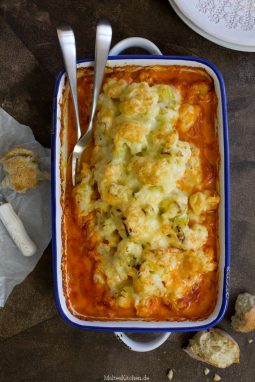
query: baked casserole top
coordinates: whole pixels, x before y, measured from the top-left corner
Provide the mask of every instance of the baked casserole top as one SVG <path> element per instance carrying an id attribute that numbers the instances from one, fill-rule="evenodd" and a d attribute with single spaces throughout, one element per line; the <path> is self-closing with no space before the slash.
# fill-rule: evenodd
<path id="1" fill-rule="evenodd" d="M 67 297 L 70 309 L 77 315 L 95 317 L 100 319 L 121 318 L 167 319 L 171 320 L 200 319 L 209 314 L 215 303 L 217 290 L 217 267 L 218 263 L 217 224 L 219 197 L 217 190 L 219 160 L 216 117 L 217 100 L 212 79 L 203 69 L 170 66 L 146 68 L 137 67 L 117 68 L 108 71 L 100 97 L 94 128 L 94 137 L 82 166 L 80 181 L 74 189 L 67 194 L 63 232 L 66 236 L 66 246 L 63 264 Z M 91 92 L 91 72 L 84 70 L 79 77 L 79 89 L 87 86 L 87 91 Z M 211 305 L 204 303 L 204 311 L 200 305 L 204 298 L 203 293 L 207 293 Z M 76 228 L 68 231 L 71 219 Z M 74 255 L 77 242 L 81 247 Z M 84 112 L 84 125 L 88 119 Z M 84 93 L 80 90 L 80 99 Z"/>

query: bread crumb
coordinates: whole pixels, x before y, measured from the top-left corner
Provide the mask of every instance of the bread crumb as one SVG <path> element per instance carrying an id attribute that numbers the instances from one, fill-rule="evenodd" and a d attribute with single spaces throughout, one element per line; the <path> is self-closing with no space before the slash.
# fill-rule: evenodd
<path id="1" fill-rule="evenodd" d="M 249 339 L 248 342 L 250 345 L 253 341 L 253 339 Z"/>
<path id="2" fill-rule="evenodd" d="M 221 378 L 218 374 L 214 374 L 214 381 L 217 382 L 221 380 Z"/>
<path id="3" fill-rule="evenodd" d="M 207 368 L 205 368 L 204 371 L 204 375 L 206 375 L 207 376 L 210 372 L 211 371 Z"/>
<path id="4" fill-rule="evenodd" d="M 172 382 L 173 376 L 173 371 L 174 370 L 170 369 L 167 375 L 167 376 L 170 382 L 171 380 Z"/>

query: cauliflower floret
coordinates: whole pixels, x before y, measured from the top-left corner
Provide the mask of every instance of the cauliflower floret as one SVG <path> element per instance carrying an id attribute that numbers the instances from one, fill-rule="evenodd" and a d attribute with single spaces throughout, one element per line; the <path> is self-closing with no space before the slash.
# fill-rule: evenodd
<path id="1" fill-rule="evenodd" d="M 126 309 L 132 306 L 133 304 L 134 297 L 133 296 L 134 292 L 132 286 L 129 292 L 129 287 L 124 287 L 121 291 L 119 296 L 116 301 L 117 305 L 122 308 L 126 308 Z"/>
<path id="2" fill-rule="evenodd" d="M 119 163 L 111 162 L 104 165 L 103 163 L 98 165 L 97 169 L 95 171 L 95 177 L 97 182 L 99 186 L 99 191 L 100 189 L 100 184 L 101 186 L 105 184 L 109 185 L 113 183 L 117 183 L 121 178 L 123 174 L 123 169 L 121 164 Z"/>
<path id="3" fill-rule="evenodd" d="M 123 239 L 118 245 L 117 250 L 116 252 L 118 256 L 126 258 L 128 258 L 128 261 L 129 265 L 133 265 L 132 266 L 136 264 L 140 261 L 142 253 L 142 246 L 128 238 L 127 239 Z"/>
<path id="4" fill-rule="evenodd" d="M 106 108 L 103 108 L 98 112 L 96 122 L 96 127 L 97 135 L 104 133 L 107 134 L 110 132 L 110 128 L 112 127 L 113 120 L 115 115 L 114 110 Z"/>
<path id="5" fill-rule="evenodd" d="M 166 85 L 156 85 L 155 88 L 157 89 L 159 96 L 158 102 L 160 107 L 159 112 L 157 116 L 157 119 L 161 121 L 166 121 L 172 125 L 175 123 L 178 117 L 178 111 L 180 104 L 181 96 L 178 90 L 173 87 L 174 86 Z"/>
<path id="6" fill-rule="evenodd" d="M 123 171 L 122 165 L 114 162 L 110 162 L 109 164 L 103 165 L 97 167 L 94 173 L 95 174 L 95 178 L 98 184 L 98 190 L 100 194 L 102 201 L 114 206 L 123 203 L 127 203 L 130 197 L 132 192 L 130 188 L 122 183 Z"/>
<path id="7" fill-rule="evenodd" d="M 208 235 L 208 232 L 205 226 L 200 224 L 195 224 L 190 227 L 188 224 L 189 222 L 189 216 L 185 213 L 178 216 L 171 221 L 167 223 L 161 225 L 161 230 L 163 234 L 168 236 L 171 247 L 187 250 L 196 250 L 202 247 L 206 243 Z"/>
<path id="8" fill-rule="evenodd" d="M 129 148 L 132 154 L 135 154 L 142 151 L 146 147 L 147 143 L 146 136 L 146 129 L 144 125 L 134 120 L 130 120 L 121 123 L 120 125 L 116 126 L 116 130 L 114 138 L 114 144 L 117 149 L 123 145 L 126 144 Z"/>
<path id="9" fill-rule="evenodd" d="M 119 79 L 114 78 L 107 81 L 103 88 L 105 94 L 106 94 L 111 98 L 115 99 L 120 98 L 121 95 L 124 90 L 128 85 L 127 81 L 126 81 L 123 79 L 117 80 Z"/>
<path id="10" fill-rule="evenodd" d="M 142 183 L 140 184 L 148 185 L 163 186 L 165 190 L 171 191 L 175 186 L 175 178 L 170 176 L 171 172 L 173 166 L 169 163 L 167 159 L 161 159 L 153 161 L 149 161 L 143 158 L 140 159 L 142 160 L 138 160 L 138 173 L 137 173 L 139 181 Z"/>
<path id="11" fill-rule="evenodd" d="M 164 196 L 164 193 L 162 193 L 162 189 L 160 187 L 152 186 L 145 186 L 141 188 L 139 192 L 135 193 L 134 197 L 135 199 L 139 204 L 141 206 L 146 210 L 149 214 L 151 209 L 154 213 L 158 213 L 158 207 L 160 202 Z"/>
<path id="12" fill-rule="evenodd" d="M 139 269 L 139 276 L 134 278 L 133 282 L 135 291 L 140 294 L 144 296 L 163 296 L 165 292 L 165 286 L 163 282 L 163 276 L 166 271 L 165 267 L 167 263 L 160 261 L 159 263 L 159 259 L 154 252 L 148 250 L 143 253 L 144 260 Z M 167 266 L 169 267 L 169 263 Z"/>
<path id="13" fill-rule="evenodd" d="M 108 284 L 109 284 L 112 290 L 120 292 L 128 279 L 135 276 L 136 272 L 135 265 L 140 263 L 141 256 L 142 252 L 142 247 L 138 244 L 133 242 L 129 239 L 125 239 L 120 241 L 115 252 L 113 256 L 109 257 L 105 256 L 103 258 L 103 268 L 107 277 Z"/>
<path id="14" fill-rule="evenodd" d="M 155 86 L 156 91 L 157 90 L 159 97 L 158 101 L 161 105 L 161 107 L 167 107 L 176 108 L 177 104 L 179 104 L 181 99 L 181 97 L 180 93 L 174 86 L 162 84 L 160 84 Z"/>
<path id="15" fill-rule="evenodd" d="M 191 290 L 192 286 L 199 282 L 201 279 L 202 274 L 215 270 L 216 265 L 213 258 L 213 249 L 209 248 L 204 251 L 203 250 L 195 251 L 185 251 L 173 249 L 170 247 L 163 250 L 157 250 L 153 252 L 149 250 L 145 250 L 142 255 L 144 260 L 139 269 L 139 274 L 136 274 L 133 279 L 134 291 L 145 298 L 155 296 L 162 297 L 166 297 L 180 298 L 184 297 L 187 291 Z"/>
<path id="16" fill-rule="evenodd" d="M 216 209 L 220 201 L 220 197 L 213 192 L 209 190 L 206 190 L 202 192 L 197 192 L 191 195 L 189 199 L 189 203 L 193 211 L 196 215 L 200 215 L 202 213 Z"/>
<path id="17" fill-rule="evenodd" d="M 136 172 L 139 180 L 141 184 L 146 185 L 162 186 L 165 193 L 166 192 L 171 192 L 176 186 L 177 180 L 181 178 L 185 172 L 186 164 L 190 156 L 190 150 L 188 142 L 181 142 L 179 141 L 175 147 L 171 149 L 171 154 L 166 158 L 162 158 L 155 160 L 149 160 L 145 158 L 136 158 L 131 162 L 132 170 Z"/>
<path id="18" fill-rule="evenodd" d="M 155 146 L 159 150 L 161 154 L 164 154 L 165 150 L 177 144 L 178 140 L 179 137 L 177 132 L 172 126 L 169 122 L 162 122 L 158 124 L 157 124 L 151 134 L 151 141 L 153 142 L 154 148 Z"/>
<path id="19" fill-rule="evenodd" d="M 98 111 L 96 116 L 94 136 L 96 145 L 100 145 L 104 146 L 108 144 L 111 140 L 112 129 L 112 125 L 115 117 L 117 113 L 117 108 L 114 102 L 109 97 L 102 93 L 99 98 L 98 107 Z"/>
<path id="20" fill-rule="evenodd" d="M 190 144 L 191 154 L 190 158 L 189 159 L 186 164 L 186 168 L 183 176 L 178 183 L 181 189 L 183 184 L 185 186 L 185 190 L 189 193 L 195 188 L 199 188 L 201 185 L 203 177 L 203 173 L 200 155 L 200 149 L 194 145 Z"/>
<path id="21" fill-rule="evenodd" d="M 124 203 L 127 203 L 132 194 L 130 189 L 126 186 L 121 184 L 113 183 L 111 184 L 107 184 L 101 185 L 101 187 L 100 191 L 102 200 L 108 203 L 113 206 L 117 206 Z"/>
<path id="22" fill-rule="evenodd" d="M 185 103 L 180 108 L 179 112 L 179 116 L 178 127 L 179 127 L 181 131 L 186 132 L 193 126 L 198 119 L 201 113 L 201 107 L 198 105 L 192 105 Z"/>
<path id="23" fill-rule="evenodd" d="M 206 273 L 212 271 L 216 268 L 216 264 L 214 260 L 214 253 L 213 248 L 207 248 L 204 250 L 190 251 L 186 252 L 186 254 L 183 258 L 183 262 L 182 273 L 185 278 L 186 271 L 187 273 L 191 275 L 195 275 L 201 273 Z"/>
<path id="24" fill-rule="evenodd" d="M 84 217 L 85 216 L 94 209 L 93 200 L 92 202 L 93 189 L 92 185 L 88 184 L 83 178 L 82 180 L 76 187 L 74 191 L 74 194 L 77 207 L 79 211 L 79 214 Z"/>
<path id="25" fill-rule="evenodd" d="M 193 99 L 200 98 L 204 99 L 210 90 L 211 86 L 208 82 L 202 81 L 197 81 L 192 84 L 190 88 L 190 94 Z"/>
<path id="26" fill-rule="evenodd" d="M 93 179 L 91 171 L 88 164 L 84 163 L 83 164 L 81 174 L 81 182 L 77 184 L 74 188 L 73 193 L 75 200 L 76 205 L 78 209 L 78 212 L 81 217 L 84 217 L 90 213 L 94 208 L 94 202 L 92 199 L 94 191 L 93 188 Z"/>
<path id="27" fill-rule="evenodd" d="M 104 239 L 107 240 L 109 245 L 111 246 L 115 246 L 117 245 L 119 241 L 119 237 L 116 224 L 113 218 L 111 217 L 107 217 L 109 218 L 100 219 L 101 221 L 99 222 L 100 226 L 100 232 Z"/>
<path id="28" fill-rule="evenodd" d="M 126 217 L 125 224 L 127 228 L 128 236 L 129 234 L 132 238 L 138 242 L 145 242 L 151 241 L 156 232 L 159 228 L 160 225 L 158 217 L 155 215 L 150 215 L 144 211 L 141 207 L 134 204 L 131 204 L 128 208 L 126 212 Z"/>
<path id="29" fill-rule="evenodd" d="M 187 211 L 187 207 L 188 199 L 186 193 L 185 193 L 180 190 L 176 189 L 176 190 L 172 191 L 170 195 L 160 203 L 161 216 L 163 220 L 163 222 L 166 222 L 174 218 L 178 215 L 180 215 Z"/>
<path id="30" fill-rule="evenodd" d="M 129 272 L 128 266 L 124 261 L 124 259 L 118 257 L 113 255 L 114 256 L 104 256 L 103 261 L 103 267 L 107 280 L 107 282 L 110 288 L 112 293 L 119 293 L 124 283 L 127 281 L 128 277 L 128 270 Z"/>
<path id="31" fill-rule="evenodd" d="M 123 169 L 121 164 L 120 163 L 116 163 L 112 161 L 110 162 L 107 161 L 107 157 L 104 157 L 100 162 L 96 163 L 95 167 L 94 168 L 94 178 L 97 184 L 99 194 L 102 196 L 103 192 L 108 192 L 109 186 L 114 183 L 114 184 L 118 184 L 120 181 L 122 177 L 123 173 Z"/>
<path id="32" fill-rule="evenodd" d="M 200 248 L 206 243 L 208 236 L 208 232 L 205 226 L 200 224 L 195 224 L 191 227 L 187 226 L 183 228 L 184 238 L 181 245 L 181 248 L 189 250 L 196 250 Z"/>
<path id="33" fill-rule="evenodd" d="M 157 105 L 158 95 L 155 89 L 149 87 L 149 86 L 145 81 L 140 83 L 133 83 L 127 87 L 120 98 L 119 109 L 122 114 L 129 116 L 146 115 L 150 117 L 156 115 L 158 110 Z"/>
<path id="34" fill-rule="evenodd" d="M 190 145 L 188 142 L 182 141 L 178 141 L 170 150 L 171 160 L 177 165 L 180 170 L 181 173 L 185 173 L 184 172 L 186 168 L 186 164 L 190 158 L 191 154 L 191 150 Z"/>

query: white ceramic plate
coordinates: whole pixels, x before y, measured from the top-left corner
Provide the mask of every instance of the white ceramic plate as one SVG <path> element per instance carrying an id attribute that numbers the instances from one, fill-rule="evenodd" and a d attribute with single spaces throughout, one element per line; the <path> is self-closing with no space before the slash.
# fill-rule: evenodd
<path id="1" fill-rule="evenodd" d="M 238 1 L 222 0 L 168 0 L 172 7 L 181 19 L 193 30 L 207 39 L 219 45 L 235 50 L 251 52 L 255 52 L 255 1 L 242 0 Z"/>

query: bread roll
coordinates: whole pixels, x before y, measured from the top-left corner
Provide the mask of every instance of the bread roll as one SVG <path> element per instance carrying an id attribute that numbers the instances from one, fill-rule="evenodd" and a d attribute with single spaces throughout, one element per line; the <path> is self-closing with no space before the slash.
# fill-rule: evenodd
<path id="1" fill-rule="evenodd" d="M 194 337 L 190 339 L 188 347 L 183 350 L 193 358 L 209 364 L 219 368 L 225 368 L 235 363 L 239 363 L 240 354 L 240 350 L 238 345 L 234 339 L 229 335 L 221 329 L 214 328 L 209 330 L 204 330 L 196 333 Z"/>
<path id="2" fill-rule="evenodd" d="M 235 306 L 235 315 L 231 317 L 232 322 L 232 326 L 234 330 L 240 332 L 245 332 L 243 333 L 249 332 L 255 329 L 255 296 L 248 293 L 244 293 L 238 295 Z"/>
<path id="3" fill-rule="evenodd" d="M 3 156 L 0 161 L 6 174 L 5 178 L 3 179 L 2 184 L 5 187 L 11 188 L 17 192 L 22 193 L 26 192 L 29 188 L 35 188 L 40 180 L 49 179 L 50 177 L 48 173 L 42 172 L 39 170 L 37 156 L 33 151 L 20 147 L 15 147 Z"/>

